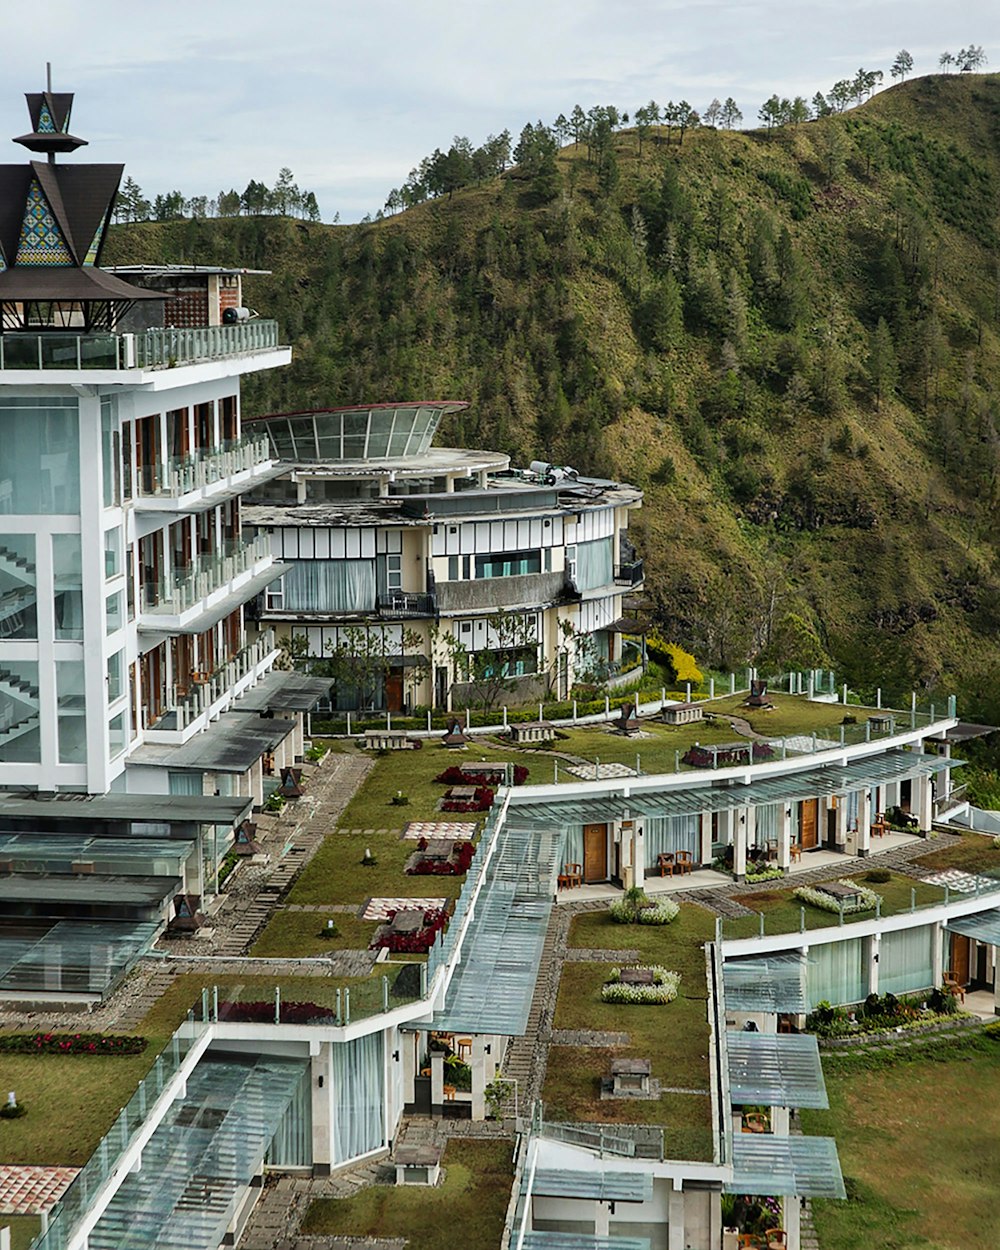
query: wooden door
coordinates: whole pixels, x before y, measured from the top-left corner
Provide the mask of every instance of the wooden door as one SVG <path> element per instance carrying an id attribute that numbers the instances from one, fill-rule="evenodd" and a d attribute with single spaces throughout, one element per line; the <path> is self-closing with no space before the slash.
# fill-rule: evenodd
<path id="1" fill-rule="evenodd" d="M 950 965 L 949 970 L 958 984 L 964 986 L 969 983 L 970 962 L 970 939 L 963 935 L 952 933 L 951 938 Z"/>
<path id="2" fill-rule="evenodd" d="M 388 672 L 385 682 L 386 709 L 392 713 L 399 713 L 403 711 L 403 674 L 402 669 L 393 669 Z"/>
<path id="3" fill-rule="evenodd" d="M 584 853 L 583 876 L 585 882 L 594 882 L 608 880 L 607 861 L 607 824 L 590 824 L 584 826 Z"/>
<path id="4" fill-rule="evenodd" d="M 804 850 L 817 847 L 818 837 L 817 825 L 818 821 L 818 799 L 802 801 L 800 809 L 800 844 Z"/>

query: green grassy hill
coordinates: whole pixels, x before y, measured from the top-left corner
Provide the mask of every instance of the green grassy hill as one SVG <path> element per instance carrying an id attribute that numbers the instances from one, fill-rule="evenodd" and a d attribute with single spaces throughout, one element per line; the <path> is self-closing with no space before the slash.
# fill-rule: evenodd
<path id="1" fill-rule="evenodd" d="M 253 411 L 405 398 L 465 398 L 473 404 L 438 440 L 507 448 L 521 461 L 537 456 L 629 478 L 648 492 L 635 532 L 646 561 L 651 608 L 663 629 L 710 664 L 831 662 L 859 686 L 927 684 L 1000 709 L 998 523 L 1000 340 L 1000 75 L 947 75 L 898 85 L 845 114 L 771 132 L 655 131 L 640 149 L 635 131 L 618 132 L 605 154 L 563 148 L 553 169 L 520 170 L 366 226 L 319 226 L 270 217 L 146 224 L 116 230 L 106 260 L 227 262 L 274 270 L 273 278 L 248 281 L 246 299 L 264 315 L 277 317 L 296 354 L 292 368 L 248 382 L 247 405 Z"/>

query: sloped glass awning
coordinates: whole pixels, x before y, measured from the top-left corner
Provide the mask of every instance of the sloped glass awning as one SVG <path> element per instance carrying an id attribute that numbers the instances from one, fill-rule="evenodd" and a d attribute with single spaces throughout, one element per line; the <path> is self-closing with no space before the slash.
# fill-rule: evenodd
<path id="1" fill-rule="evenodd" d="M 531 1196 L 593 1199 L 604 1201 L 642 1202 L 653 1198 L 653 1179 L 651 1174 L 616 1171 L 596 1172 L 538 1168 L 531 1186 Z"/>
<path id="2" fill-rule="evenodd" d="M 186 1096 L 173 1105 L 143 1151 L 141 1169 L 126 1178 L 88 1238 L 89 1250 L 151 1250 L 172 1247 L 207 1250 L 220 1244 L 247 1186 L 260 1167 L 265 1153 L 307 1070 L 302 1062 L 227 1056 L 225 1061 L 203 1059 L 188 1081 Z"/>
<path id="3" fill-rule="evenodd" d="M 726 1009 L 744 1012 L 803 1013 L 809 1011 L 805 983 L 805 962 L 799 954 L 777 954 L 764 957 L 728 960 L 723 964 L 723 983 Z"/>
<path id="4" fill-rule="evenodd" d="M 452 976 L 443 1010 L 435 1017 L 435 1027 L 446 1031 L 513 1036 L 525 1034 L 549 918 L 558 866 L 559 832 L 551 828 L 532 827 L 508 820 L 499 834 L 500 841 L 489 867 L 462 949 L 462 959 Z"/>
<path id="5" fill-rule="evenodd" d="M 733 1138 L 733 1178 L 722 1186 L 726 1192 L 759 1195 L 793 1195 L 812 1198 L 845 1199 L 846 1194 L 835 1142 L 833 1138 L 764 1134 L 736 1134 Z"/>
<path id="6" fill-rule="evenodd" d="M 566 1233 L 547 1231 L 532 1231 L 526 1233 L 519 1243 L 512 1241 L 512 1245 L 519 1245 L 522 1250 L 650 1250 L 650 1240 L 645 1237 L 613 1236 L 602 1236 L 580 1233 Z"/>
<path id="7" fill-rule="evenodd" d="M 988 944 L 1000 945 L 1000 908 L 951 920 L 946 926 L 947 931 L 966 936 Z"/>
<path id="8" fill-rule="evenodd" d="M 152 922 L 131 923 L 93 920 L 66 920 L 53 923 L 26 921 L 0 926 L 0 991 L 9 996 L 43 991 L 48 995 L 85 995 L 90 997 L 103 995 L 154 940 L 161 926 Z"/>
<path id="9" fill-rule="evenodd" d="M 737 1032 L 729 1031 L 727 1039 L 731 1102 L 738 1105 L 765 1105 L 825 1109 L 829 1105 L 817 1042 L 815 1036 Z"/>
<path id="10" fill-rule="evenodd" d="M 642 816 L 683 816 L 792 801 L 808 798 L 840 795 L 906 778 L 932 775 L 962 762 L 936 756 L 898 750 L 850 762 L 847 766 L 830 766 L 751 780 L 749 784 L 738 782 L 717 785 L 703 784 L 658 790 L 635 789 L 628 795 L 581 795 L 568 786 L 566 796 L 554 796 L 540 802 L 519 802 L 516 795 L 511 799 L 510 817 L 558 823 L 562 826 L 611 821 Z"/>
<path id="11" fill-rule="evenodd" d="M 158 839 L 90 836 L 86 831 L 80 835 L 32 832 L 0 833 L 0 862 L 11 872 L 70 873 L 79 870 L 79 864 L 91 864 L 95 872 L 127 876 L 180 876 L 183 864 L 193 853 L 194 841 L 185 839 Z"/>

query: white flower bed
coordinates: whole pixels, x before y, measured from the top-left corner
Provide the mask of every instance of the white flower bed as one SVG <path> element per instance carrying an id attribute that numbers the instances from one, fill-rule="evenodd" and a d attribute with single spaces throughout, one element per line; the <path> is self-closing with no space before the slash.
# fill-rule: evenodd
<path id="1" fill-rule="evenodd" d="M 874 910 L 882 900 L 882 896 L 851 879 L 838 880 L 839 884 L 857 892 L 858 898 L 856 902 L 844 902 L 815 888 L 807 886 L 797 887 L 793 896 L 820 909 L 840 915 L 841 911 L 845 914 Z"/>
<path id="2" fill-rule="evenodd" d="M 676 998 L 681 978 L 679 973 L 668 970 L 661 966 L 652 966 L 653 983 L 645 985 L 626 984 L 620 981 L 621 969 L 613 968 L 610 980 L 603 985 L 601 993 L 602 1001 L 626 1005 L 649 1004 L 667 1004 Z"/>
<path id="3" fill-rule="evenodd" d="M 637 916 L 638 923 L 652 925 L 663 925 L 673 922 L 679 914 L 679 908 L 678 904 L 669 899 L 665 898 L 657 901 L 654 905 L 641 908 Z"/>

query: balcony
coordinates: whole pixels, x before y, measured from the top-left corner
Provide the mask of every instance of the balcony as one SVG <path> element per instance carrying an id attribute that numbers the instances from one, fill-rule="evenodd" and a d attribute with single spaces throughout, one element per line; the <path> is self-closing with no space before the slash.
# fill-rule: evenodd
<path id="1" fill-rule="evenodd" d="M 190 685 L 181 692 L 176 682 L 168 691 L 167 704 L 159 718 L 147 727 L 154 734 L 167 733 L 174 734 L 196 729 L 200 718 L 216 715 L 246 689 L 255 684 L 262 674 L 259 670 L 263 666 L 270 667 L 276 653 L 274 631 L 267 631 L 210 674 L 194 674 Z"/>
<path id="2" fill-rule="evenodd" d="M 563 571 L 547 573 L 534 573 L 456 582 L 437 582 L 436 594 L 439 611 L 448 613 L 486 611 L 525 607 L 543 607 L 563 601 L 570 588 Z"/>
<path id="3" fill-rule="evenodd" d="M 434 594 L 395 591 L 377 596 L 376 607 L 378 615 L 386 619 L 399 619 L 435 617 L 437 613 L 437 602 Z"/>
<path id="4" fill-rule="evenodd" d="M 81 334 L 49 332 L 35 334 L 16 332 L 0 334 L 0 371 L 104 370 L 110 371 L 166 369 L 186 364 L 206 362 L 278 348 L 278 326 L 275 320 L 257 319 L 233 325 L 154 329 L 136 333 L 107 333 Z"/>
<path id="5" fill-rule="evenodd" d="M 615 566 L 614 575 L 614 582 L 617 587 L 634 588 L 642 584 L 644 577 L 643 561 L 639 559 L 628 563 Z"/>
<path id="6" fill-rule="evenodd" d="M 211 449 L 199 450 L 182 457 L 171 457 L 163 463 L 139 466 L 136 475 L 137 495 L 135 503 L 138 509 L 160 511 L 179 500 L 201 491 L 207 494 L 206 503 L 217 503 L 219 492 L 209 489 L 240 474 L 250 474 L 254 483 L 265 479 L 273 463 L 267 436 L 248 435 Z"/>
<path id="7" fill-rule="evenodd" d="M 222 553 L 199 556 L 181 571 L 146 583 L 139 590 L 139 627 L 150 632 L 202 632 L 257 593 L 284 570 L 285 566 L 273 564 L 268 535 L 260 535 L 248 542 L 227 543 Z"/>

